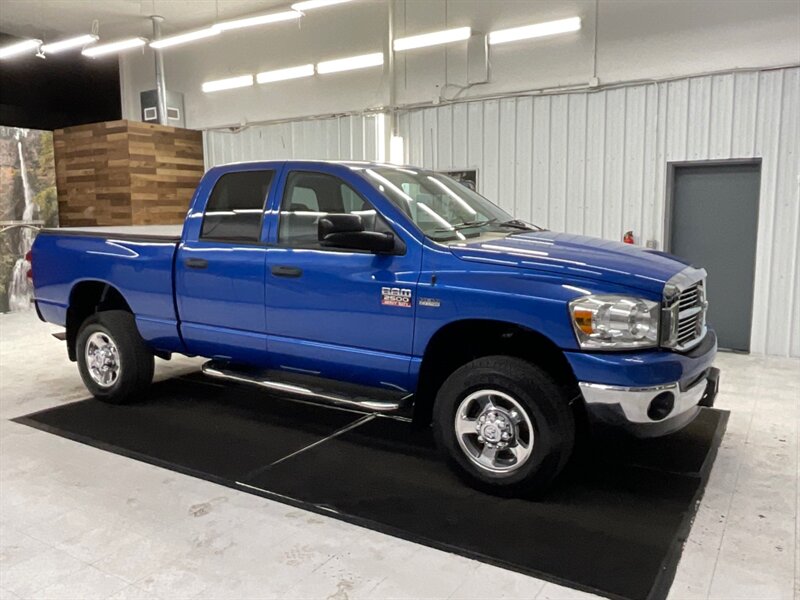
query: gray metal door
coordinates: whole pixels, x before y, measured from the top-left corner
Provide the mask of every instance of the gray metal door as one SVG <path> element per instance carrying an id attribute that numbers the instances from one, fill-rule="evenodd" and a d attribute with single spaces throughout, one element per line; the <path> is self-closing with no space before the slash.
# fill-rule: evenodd
<path id="1" fill-rule="evenodd" d="M 751 335 L 760 177 L 760 163 L 675 166 L 673 170 L 669 251 L 708 272 L 707 295 L 709 303 L 708 322 L 716 330 L 720 348 L 749 352 Z"/>

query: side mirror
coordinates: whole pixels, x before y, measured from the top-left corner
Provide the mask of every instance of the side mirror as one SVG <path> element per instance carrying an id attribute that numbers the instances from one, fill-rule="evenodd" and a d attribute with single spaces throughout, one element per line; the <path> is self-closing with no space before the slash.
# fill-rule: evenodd
<path id="1" fill-rule="evenodd" d="M 344 249 L 367 251 L 375 253 L 388 253 L 394 251 L 395 247 L 394 235 L 389 233 L 365 231 L 360 215 L 344 214 L 329 214 L 319 219 L 318 226 L 318 239 L 323 247 L 339 248 Z"/>
<path id="2" fill-rule="evenodd" d="M 336 233 L 346 233 L 363 232 L 364 228 L 362 220 L 360 216 L 356 214 L 328 214 L 318 219 L 318 238 L 321 243 L 328 235 Z"/>

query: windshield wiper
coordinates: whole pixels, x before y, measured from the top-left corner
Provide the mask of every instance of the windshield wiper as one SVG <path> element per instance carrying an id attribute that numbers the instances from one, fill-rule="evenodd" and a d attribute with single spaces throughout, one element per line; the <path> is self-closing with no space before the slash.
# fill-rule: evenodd
<path id="1" fill-rule="evenodd" d="M 499 226 L 509 227 L 529 231 L 534 231 L 540 228 L 536 227 L 528 224 L 520 220 L 516 219 L 512 219 L 504 222 L 498 223 Z"/>
<path id="2" fill-rule="evenodd" d="M 452 225 L 451 228 L 446 229 L 444 228 L 434 230 L 435 233 L 445 233 L 455 231 L 459 231 L 465 229 L 479 227 L 494 223 L 498 220 L 495 218 L 485 220 L 464 222 L 459 224 Z"/>

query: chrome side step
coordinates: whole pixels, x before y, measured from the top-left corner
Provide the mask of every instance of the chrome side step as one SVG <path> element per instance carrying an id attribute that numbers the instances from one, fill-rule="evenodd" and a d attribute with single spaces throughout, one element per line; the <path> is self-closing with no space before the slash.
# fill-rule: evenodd
<path id="1" fill-rule="evenodd" d="M 413 395 L 409 393 L 401 393 L 364 386 L 347 384 L 313 376 L 287 373 L 273 370 L 258 370 L 243 368 L 236 368 L 226 363 L 211 360 L 202 366 L 202 372 L 211 377 L 253 385 L 315 402 L 335 405 L 360 411 L 382 413 L 399 411 L 410 406 Z"/>

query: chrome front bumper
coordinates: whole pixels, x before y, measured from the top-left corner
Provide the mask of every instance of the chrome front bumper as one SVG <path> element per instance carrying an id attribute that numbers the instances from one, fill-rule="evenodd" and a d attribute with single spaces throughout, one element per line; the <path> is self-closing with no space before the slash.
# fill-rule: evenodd
<path id="1" fill-rule="evenodd" d="M 623 429 L 639 437 L 655 437 L 665 435 L 681 429 L 693 420 L 702 406 L 713 406 L 719 383 L 719 370 L 711 367 L 703 377 L 694 382 L 686 390 L 681 390 L 679 382 L 651 387 L 625 387 L 581 382 L 579 385 L 583 395 L 587 411 L 593 423 L 605 425 Z"/>

